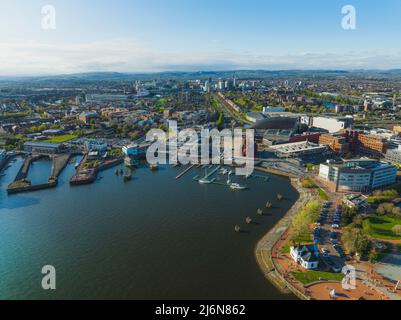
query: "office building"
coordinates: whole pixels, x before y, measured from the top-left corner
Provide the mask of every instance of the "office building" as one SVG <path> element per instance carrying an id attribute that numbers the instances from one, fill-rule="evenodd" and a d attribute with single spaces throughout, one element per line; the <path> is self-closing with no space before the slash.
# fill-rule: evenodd
<path id="1" fill-rule="evenodd" d="M 353 118 L 347 117 L 314 117 L 312 120 L 312 124 L 314 127 L 321 128 L 326 130 L 330 133 L 334 133 L 346 128 L 350 127 L 353 123 Z"/>
<path id="2" fill-rule="evenodd" d="M 56 154 L 61 152 L 61 144 L 54 143 L 36 142 L 25 142 L 23 146 L 23 150 L 26 152 L 32 153 L 47 154 Z"/>
<path id="3" fill-rule="evenodd" d="M 399 145 L 398 148 L 394 149 L 389 149 L 386 154 L 385 157 L 386 161 L 399 165 L 401 164 L 401 145 Z"/>
<path id="4" fill-rule="evenodd" d="M 355 192 L 363 192 L 384 187 L 395 183 L 397 175 L 397 168 L 392 165 L 372 159 L 362 158 L 363 159 L 351 160 L 346 160 L 342 163 L 339 164 L 329 160 L 325 163 L 320 165 L 319 178 L 325 182 L 332 191 Z"/>

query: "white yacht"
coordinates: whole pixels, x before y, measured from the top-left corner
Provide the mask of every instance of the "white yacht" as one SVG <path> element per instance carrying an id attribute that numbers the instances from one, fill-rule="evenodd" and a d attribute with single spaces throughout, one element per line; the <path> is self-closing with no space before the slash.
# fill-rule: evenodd
<path id="1" fill-rule="evenodd" d="M 236 190 L 244 190 L 248 189 L 248 187 L 243 185 L 241 185 L 237 183 L 231 183 L 230 186 L 231 189 Z"/>
<path id="2" fill-rule="evenodd" d="M 201 179 L 197 181 L 201 184 L 210 184 L 213 182 L 210 180 L 205 179 Z"/>

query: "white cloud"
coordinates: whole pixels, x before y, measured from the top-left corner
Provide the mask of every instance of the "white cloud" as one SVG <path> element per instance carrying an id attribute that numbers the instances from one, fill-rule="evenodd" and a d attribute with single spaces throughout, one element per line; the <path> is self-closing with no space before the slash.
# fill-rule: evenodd
<path id="1" fill-rule="evenodd" d="M 18 43 L 0 43 L 0 75 L 56 74 L 99 71 L 136 72 L 151 72 L 173 70 L 226 69 L 291 69 L 295 68 L 300 69 L 357 69 L 361 68 L 372 69 L 377 68 L 382 69 L 397 68 L 401 67 L 401 54 L 380 54 L 369 52 L 353 52 L 345 54 L 304 53 L 297 53 L 278 55 L 271 55 L 260 53 L 229 52 L 225 51 L 204 53 L 187 51 L 183 52 L 162 51 L 132 39 L 115 39 L 115 40 L 87 43 L 56 44 L 36 42 Z"/>

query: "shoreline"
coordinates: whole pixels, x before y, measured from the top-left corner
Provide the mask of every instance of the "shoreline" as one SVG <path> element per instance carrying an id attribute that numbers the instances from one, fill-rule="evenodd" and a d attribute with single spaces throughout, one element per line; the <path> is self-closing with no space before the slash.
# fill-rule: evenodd
<path id="1" fill-rule="evenodd" d="M 291 183 L 291 184 L 299 194 L 299 198 L 277 223 L 259 240 L 254 250 L 255 257 L 258 264 L 266 279 L 276 287 L 282 294 L 293 294 L 298 298 L 304 300 L 310 300 L 310 298 L 302 293 L 285 280 L 283 276 L 277 269 L 272 257 L 272 252 L 273 248 L 276 244 L 287 231 L 293 218 L 294 218 L 296 214 L 310 199 L 312 195 L 308 192 L 300 185 L 299 178 L 295 178 L 293 175 L 282 172 L 278 175 L 288 177 Z M 258 170 L 276 174 L 265 168 L 255 168 Z"/>

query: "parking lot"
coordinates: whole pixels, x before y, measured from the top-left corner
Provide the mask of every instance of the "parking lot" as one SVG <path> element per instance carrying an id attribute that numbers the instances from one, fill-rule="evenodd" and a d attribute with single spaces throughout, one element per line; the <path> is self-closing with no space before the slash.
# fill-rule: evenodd
<path id="1" fill-rule="evenodd" d="M 326 266 L 327 269 L 335 272 L 341 272 L 342 268 L 345 264 L 347 258 L 340 243 L 341 233 L 341 228 L 340 230 L 342 210 L 341 205 L 337 205 L 330 202 L 325 202 L 321 211 L 318 222 L 314 230 L 314 240 L 319 249 L 321 262 L 321 266 Z"/>

